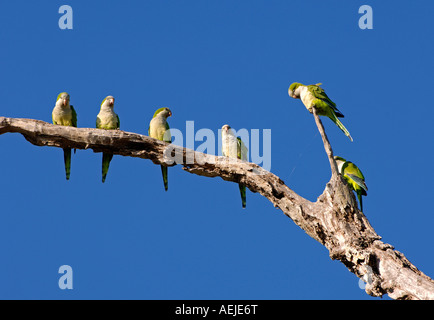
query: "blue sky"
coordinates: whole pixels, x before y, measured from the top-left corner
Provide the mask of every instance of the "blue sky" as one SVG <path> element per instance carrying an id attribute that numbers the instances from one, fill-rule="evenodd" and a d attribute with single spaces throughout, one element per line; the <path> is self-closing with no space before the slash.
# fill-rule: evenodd
<path id="1" fill-rule="evenodd" d="M 433 86 L 433 1 L 279 1 L 39 1 L 1 2 L 0 7 L 0 49 L 1 116 L 39 119 L 49 122 L 58 92 L 67 91 L 77 112 L 79 127 L 94 127 L 101 100 L 109 94 L 116 97 L 115 110 L 120 116 L 122 130 L 144 134 L 157 107 L 169 106 L 174 114 L 169 120 L 171 127 L 184 131 L 187 121 L 194 121 L 195 128 L 219 129 L 226 122 L 236 129 L 272 129 L 272 171 L 299 195 L 313 201 L 323 192 L 331 171 L 314 120 L 299 100 L 288 97 L 287 90 L 291 82 L 320 83 L 346 117 L 342 120 L 355 140 L 352 144 L 327 118 L 323 122 L 335 153 L 356 163 L 363 172 L 370 192 L 364 199 L 364 212 L 377 232 L 427 275 L 434 276 L 434 257 L 431 253 L 433 213 L 431 208 L 433 171 L 424 169 L 434 161 L 432 134 L 434 112 L 430 96 Z M 247 192 L 247 209 L 242 211 L 237 185 L 218 178 L 206 178 L 186 173 L 178 166 L 169 169 L 169 192 L 164 192 L 160 169 L 148 160 L 114 156 L 105 184 L 101 184 L 101 154 L 80 150 L 73 154 L 70 181 L 65 180 L 62 149 L 32 146 L 19 134 L 0 135 L 0 204 L 0 299 L 374 299 L 358 287 L 358 278 L 337 261 L 331 261 L 326 250 L 259 194 Z M 73 7 L 73 30 L 58 29 L 59 7 L 65 3 Z M 360 30 L 358 7 L 366 4 L 373 6 L 373 30 Z M 73 270 L 73 290 L 60 290 L 58 284 L 60 265 L 70 265 Z"/>

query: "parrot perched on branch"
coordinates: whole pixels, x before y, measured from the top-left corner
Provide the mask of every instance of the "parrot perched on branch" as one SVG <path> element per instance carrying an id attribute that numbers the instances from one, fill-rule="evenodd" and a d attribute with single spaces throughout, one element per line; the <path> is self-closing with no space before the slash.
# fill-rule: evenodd
<path id="1" fill-rule="evenodd" d="M 363 175 L 359 168 L 353 163 L 349 161 L 347 161 L 343 158 L 338 156 L 334 156 L 334 160 L 335 160 L 338 167 L 338 170 L 346 181 L 351 189 L 355 191 L 357 195 L 360 205 L 360 211 L 364 212 L 363 211 L 362 196 L 367 196 L 368 189 Z"/>
<path id="2" fill-rule="evenodd" d="M 171 109 L 164 107 L 156 110 L 150 122 L 148 133 L 150 137 L 166 142 L 171 143 L 172 141 L 171 137 L 169 124 L 167 122 L 167 118 L 172 115 Z M 165 190 L 168 191 L 168 169 L 166 165 L 162 164 L 161 167 L 164 185 Z"/>
<path id="3" fill-rule="evenodd" d="M 114 111 L 114 102 L 115 100 L 113 96 L 107 96 L 101 103 L 100 111 L 97 116 L 96 123 L 96 128 L 103 129 L 112 130 L 120 128 L 120 122 L 119 117 Z M 102 181 L 104 184 L 110 163 L 114 155 L 110 153 L 103 152 L 102 163 Z"/>
<path id="4" fill-rule="evenodd" d="M 293 98 L 301 99 L 303 103 L 310 113 L 313 113 L 312 108 L 314 107 L 316 110 L 318 115 L 325 116 L 329 117 L 344 133 L 351 141 L 353 141 L 352 137 L 348 131 L 338 118 L 340 117 L 343 118 L 344 116 L 337 108 L 335 103 L 328 97 L 324 90 L 320 87 L 321 83 L 306 86 L 300 83 L 295 83 L 291 84 L 288 90 L 288 95 Z"/>
<path id="5" fill-rule="evenodd" d="M 70 126 L 77 127 L 77 115 L 75 110 L 71 104 L 70 106 L 70 96 L 67 92 L 63 92 L 58 95 L 55 106 L 52 112 L 52 118 L 53 124 L 57 125 Z M 64 148 L 64 159 L 66 178 L 68 181 L 70 177 L 71 155 L 71 148 Z"/>
<path id="6" fill-rule="evenodd" d="M 248 149 L 244 144 L 240 137 L 236 137 L 233 131 L 228 124 L 223 125 L 221 130 L 222 138 L 222 152 L 223 156 L 227 156 L 227 157 L 240 159 L 246 161 L 247 157 Z M 243 183 L 239 183 L 239 187 L 242 203 L 242 207 L 246 209 L 246 187 Z"/>

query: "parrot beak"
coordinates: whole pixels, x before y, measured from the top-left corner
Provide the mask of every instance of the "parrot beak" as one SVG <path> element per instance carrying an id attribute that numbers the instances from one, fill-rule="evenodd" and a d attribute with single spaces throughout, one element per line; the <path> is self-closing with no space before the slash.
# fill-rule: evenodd
<path id="1" fill-rule="evenodd" d="M 169 115 L 170 116 L 172 116 L 172 112 L 170 110 Z"/>
<path id="2" fill-rule="evenodd" d="M 66 106 L 67 104 L 67 100 L 65 99 L 63 99 L 63 106 Z"/>

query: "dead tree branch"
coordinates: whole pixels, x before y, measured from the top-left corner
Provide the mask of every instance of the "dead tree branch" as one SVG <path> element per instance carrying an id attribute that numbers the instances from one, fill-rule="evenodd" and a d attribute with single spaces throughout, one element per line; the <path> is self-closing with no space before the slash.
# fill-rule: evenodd
<path id="1" fill-rule="evenodd" d="M 37 146 L 51 146 L 63 148 L 91 149 L 95 152 L 107 151 L 119 155 L 148 159 L 157 164 L 166 163 L 173 154 L 179 154 L 177 160 L 169 165 L 181 165 L 186 172 L 209 177 L 220 177 L 227 181 L 242 182 L 253 192 L 260 193 L 292 220 L 310 236 L 328 248 L 331 259 L 341 261 L 351 272 L 367 281 L 365 291 L 372 296 L 380 296 L 386 294 L 395 299 L 434 299 L 434 281 L 420 271 L 401 253 L 395 250 L 392 246 L 381 241 L 381 237 L 376 233 L 363 213 L 358 210 L 356 201 L 354 196 L 338 173 L 332 150 L 319 118 L 315 111 L 314 116 L 322 137 L 332 170 L 332 176 L 324 191 L 315 202 L 308 201 L 294 192 L 278 177 L 255 164 L 233 159 L 200 153 L 193 150 L 167 144 L 143 135 L 117 130 L 107 130 L 58 126 L 37 120 L 0 117 L 0 134 L 15 132 L 22 134 L 28 141 Z"/>

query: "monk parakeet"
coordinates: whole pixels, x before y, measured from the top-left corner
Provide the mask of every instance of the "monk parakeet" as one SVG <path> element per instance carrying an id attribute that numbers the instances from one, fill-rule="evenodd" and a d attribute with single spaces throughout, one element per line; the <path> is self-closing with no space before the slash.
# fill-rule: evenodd
<path id="1" fill-rule="evenodd" d="M 222 152 L 223 156 L 240 159 L 247 161 L 247 154 L 248 150 L 241 139 L 241 138 L 235 136 L 234 132 L 229 125 L 226 124 L 222 126 L 221 134 L 222 132 Z M 245 208 L 246 206 L 246 187 L 243 183 L 239 183 L 239 187 L 242 203 L 242 207 Z"/>
<path id="2" fill-rule="evenodd" d="M 114 111 L 114 102 L 115 100 L 113 96 L 108 96 L 102 101 L 100 111 L 97 116 L 96 123 L 96 128 L 112 130 L 120 128 L 120 123 L 118 115 Z M 110 163 L 113 157 L 113 154 L 103 152 L 102 163 L 102 181 L 104 184 Z"/>
<path id="3" fill-rule="evenodd" d="M 53 124 L 57 125 L 70 126 L 77 127 L 77 115 L 72 105 L 70 105 L 70 96 L 67 92 L 63 92 L 58 95 L 55 106 L 52 112 L 52 116 Z M 70 177 L 71 155 L 71 148 L 64 148 L 64 159 L 66 178 L 68 181 Z"/>
<path id="4" fill-rule="evenodd" d="M 320 87 L 321 83 L 306 86 L 300 83 L 292 83 L 289 88 L 288 91 L 289 96 L 297 99 L 301 99 L 303 103 L 310 113 L 313 113 L 312 108 L 315 107 L 318 115 L 325 116 L 329 117 L 345 134 L 352 141 L 353 141 L 352 137 L 348 131 L 340 121 L 337 117 L 344 117 L 344 115 L 337 109 L 336 105 L 327 95 L 324 90 Z"/>
<path id="5" fill-rule="evenodd" d="M 354 163 L 347 161 L 343 158 L 338 156 L 334 156 L 339 171 L 350 187 L 350 188 L 356 192 L 360 205 L 360 209 L 363 213 L 362 195 L 367 196 L 367 191 L 368 189 L 365 183 L 365 179 L 362 173 L 358 167 Z"/>
<path id="6" fill-rule="evenodd" d="M 169 124 L 167 122 L 167 118 L 172 115 L 171 109 L 164 107 L 156 110 L 150 122 L 148 133 L 150 137 L 166 142 L 171 143 L 171 137 Z M 164 185 L 166 192 L 168 189 L 168 169 L 166 165 L 161 165 L 162 174 L 163 178 Z"/>

